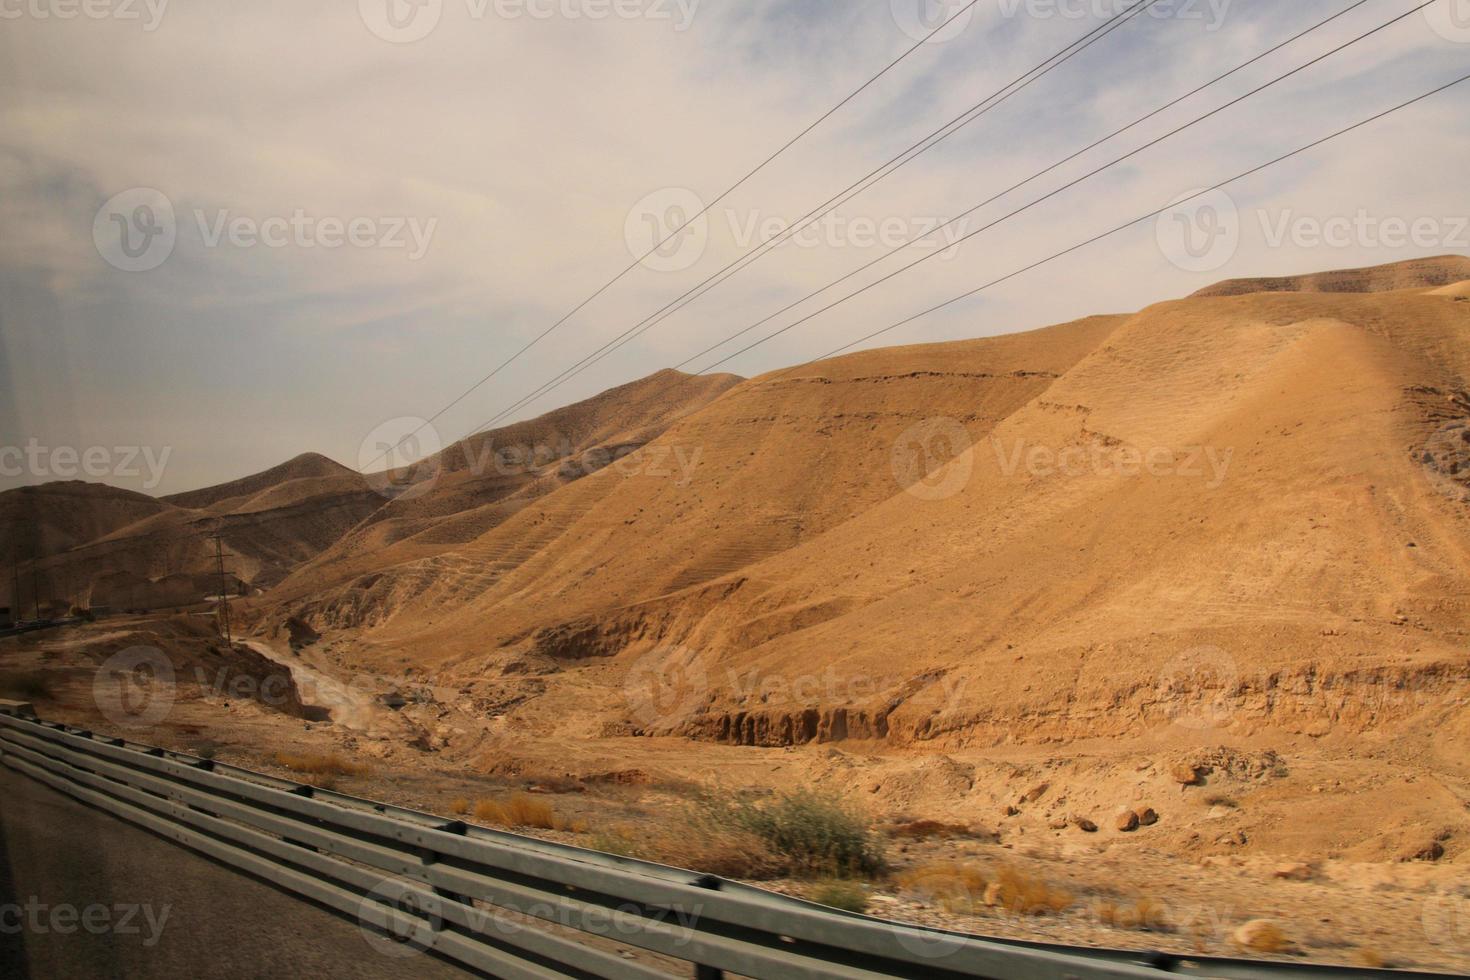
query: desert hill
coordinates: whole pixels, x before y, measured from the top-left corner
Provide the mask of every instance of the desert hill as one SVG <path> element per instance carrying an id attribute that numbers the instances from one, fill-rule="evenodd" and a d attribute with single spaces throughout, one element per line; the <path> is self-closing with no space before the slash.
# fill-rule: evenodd
<path id="1" fill-rule="evenodd" d="M 178 507 L 193 510 L 208 510 L 226 505 L 226 509 L 231 510 L 253 497 L 299 481 L 346 481 L 347 485 L 361 487 L 365 485 L 365 479 L 352 470 L 316 453 L 305 453 L 269 469 L 240 479 L 209 487 L 168 496 L 161 499 Z"/>
<path id="2" fill-rule="evenodd" d="M 1329 271 L 1296 276 L 1234 279 L 1215 284 L 1194 294 L 1196 298 L 1239 295 L 1264 292 L 1360 293 L 1447 286 L 1470 280 L 1470 258 L 1462 256 L 1442 256 L 1356 269 Z"/>
<path id="3" fill-rule="evenodd" d="M 529 420 L 474 435 L 404 470 L 389 475 L 380 485 L 390 500 L 314 560 L 301 566 L 275 593 L 284 597 L 313 594 L 328 585 L 416 560 L 426 560 L 480 537 L 535 501 L 627 456 L 665 431 L 669 426 L 709 404 L 742 380 L 732 375 L 697 377 L 667 370 Z"/>
<path id="4" fill-rule="evenodd" d="M 550 493 L 464 546 L 283 603 L 282 609 L 362 642 L 343 658 L 395 671 L 409 665 L 519 704 L 507 719 L 532 731 L 646 731 L 765 746 L 862 736 L 939 747 L 1138 734 L 1183 715 L 1242 727 L 1350 733 L 1389 727 L 1464 739 L 1470 720 L 1442 696 L 1470 679 L 1463 650 L 1470 591 L 1470 521 L 1464 491 L 1470 399 L 1470 306 L 1439 286 L 1465 267 L 1458 258 L 1377 271 L 1362 281 L 1412 287 L 1364 292 L 1213 292 L 1123 315 L 979 341 L 869 351 L 752 379 L 680 422 L 626 461 Z M 624 695 L 651 662 L 655 675 L 694 670 L 696 693 L 650 718 Z M 1427 744 L 1423 750 L 1453 757 L 1461 742 Z M 535 696 L 509 695 L 533 673 Z M 814 681 L 791 695 L 794 678 Z"/>
<path id="5" fill-rule="evenodd" d="M 62 552 L 168 510 L 168 505 L 147 495 L 104 485 L 72 480 L 19 488 L 0 494 L 0 526 L 9 530 L 0 539 L 0 562 L 26 561 L 34 557 Z"/>
<path id="6" fill-rule="evenodd" d="M 22 560 L 40 555 L 34 579 L 43 599 L 114 608 L 150 608 L 191 605 L 220 589 L 211 535 L 219 534 L 231 554 L 226 585 L 234 592 L 269 586 L 298 564 L 313 557 L 383 503 L 363 477 L 320 456 L 309 454 L 251 477 L 218 486 L 160 499 L 97 485 L 66 482 L 0 493 L 0 507 L 6 514 L 7 540 L 24 540 Z M 36 547 L 31 547 L 35 528 L 43 529 Z"/>
<path id="7" fill-rule="evenodd" d="M 229 554 L 227 584 L 232 591 L 246 592 L 275 586 L 297 569 L 308 583 L 391 565 L 409 558 L 436 553 L 475 537 L 531 501 L 643 445 L 673 422 L 708 403 L 740 380 L 732 376 L 696 377 L 665 371 L 536 418 L 472 437 L 401 473 L 364 476 L 319 454 L 307 453 L 265 471 L 219 485 L 159 498 L 83 482 L 55 483 L 0 494 L 0 516 L 7 516 L 5 546 L 23 562 L 40 555 L 37 571 L 42 598 L 117 608 L 150 608 L 191 605 L 220 590 L 212 536 L 219 533 Z"/>

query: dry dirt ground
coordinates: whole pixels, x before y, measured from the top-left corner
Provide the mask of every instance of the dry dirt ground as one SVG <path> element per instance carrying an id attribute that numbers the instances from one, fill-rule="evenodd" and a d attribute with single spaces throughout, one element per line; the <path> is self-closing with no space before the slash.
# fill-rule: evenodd
<path id="1" fill-rule="evenodd" d="M 844 798 L 881 827 L 891 871 L 860 882 L 870 914 L 993 935 L 1067 943 L 1383 967 L 1470 971 L 1470 878 L 1463 872 L 1469 787 L 1403 754 L 1393 742 L 1349 751 L 1326 737 L 1239 737 L 1205 726 L 1198 718 L 1136 738 L 920 754 L 869 740 L 774 748 L 700 743 L 674 738 L 595 738 L 548 743 L 502 732 L 422 690 L 344 675 L 331 662 L 329 636 L 294 651 L 251 639 L 226 656 L 205 615 L 126 618 L 0 641 L 0 687 L 33 699 L 42 715 L 288 777 L 330 784 L 343 791 L 446 814 L 521 791 L 548 802 L 573 830 L 524 830 L 584 846 L 632 850 L 686 825 L 695 791 L 768 793 L 808 785 Z M 106 664 L 142 644 L 164 651 L 176 667 L 175 682 L 118 695 L 125 680 Z M 1022 913 L 986 905 L 986 885 L 1003 874 L 1026 885 L 1060 909 Z M 302 755 L 345 758 L 358 771 L 339 775 L 304 774 L 281 762 Z M 1281 941 L 1244 945 L 1241 927 L 1261 918 L 1277 924 Z M 484 727 L 471 752 L 457 751 L 446 733 L 476 723 Z M 766 879 L 764 886 L 811 898 L 822 882 Z M 1120 831 L 1122 810 L 1154 810 L 1158 822 Z M 162 719 L 131 727 L 161 697 L 169 709 Z M 396 709 L 383 702 L 390 691 L 408 701 Z"/>

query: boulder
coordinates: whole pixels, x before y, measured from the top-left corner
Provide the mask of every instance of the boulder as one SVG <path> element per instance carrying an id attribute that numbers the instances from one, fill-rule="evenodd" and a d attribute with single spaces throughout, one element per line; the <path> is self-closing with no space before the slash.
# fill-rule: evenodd
<path id="1" fill-rule="evenodd" d="M 1071 822 L 1079 829 L 1087 833 L 1096 833 L 1099 827 L 1092 821 L 1086 817 L 1081 815 L 1074 815 Z"/>
<path id="2" fill-rule="evenodd" d="M 1200 785 L 1203 781 L 1200 767 L 1192 763 L 1180 763 L 1173 768 L 1172 775 L 1175 781 L 1184 786 Z"/>
<path id="3" fill-rule="evenodd" d="M 1135 811 L 1140 826 L 1151 826 L 1157 823 L 1159 819 L 1157 812 L 1152 807 L 1141 807 Z"/>
<path id="4" fill-rule="evenodd" d="M 1122 810 L 1116 816 L 1115 821 L 1115 825 L 1118 831 L 1127 833 L 1135 831 L 1140 826 L 1140 821 L 1137 813 L 1131 810 Z"/>

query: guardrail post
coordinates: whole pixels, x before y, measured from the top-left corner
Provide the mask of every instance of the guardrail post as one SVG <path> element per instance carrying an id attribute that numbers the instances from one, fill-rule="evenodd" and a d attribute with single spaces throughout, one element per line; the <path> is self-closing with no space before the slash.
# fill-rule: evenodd
<path id="1" fill-rule="evenodd" d="M 463 895 L 438 886 L 433 886 L 433 892 L 441 898 L 469 906 L 473 909 L 473 899 L 469 896 Z M 465 836 L 468 828 L 464 821 L 453 821 L 436 827 L 438 831 Z M 430 848 L 420 847 L 419 853 L 422 864 L 426 867 L 439 862 L 440 856 L 438 852 Z M 434 924 L 436 932 L 443 928 L 442 918 Z"/>
<path id="2" fill-rule="evenodd" d="M 695 964 L 694 976 L 695 980 L 723 980 L 724 974 L 721 969 L 703 964 Z M 707 875 L 699 878 L 693 883 L 698 887 L 716 891 L 721 889 L 721 881 L 718 877 Z"/>

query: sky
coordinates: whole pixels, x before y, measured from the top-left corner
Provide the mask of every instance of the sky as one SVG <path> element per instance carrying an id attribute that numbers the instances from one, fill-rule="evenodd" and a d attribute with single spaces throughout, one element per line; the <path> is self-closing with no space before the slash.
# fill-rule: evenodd
<path id="1" fill-rule="evenodd" d="M 0 0 L 0 489 L 75 477 L 161 495 L 237 478 L 310 451 L 368 470 L 382 465 L 376 450 L 432 419 L 411 447 L 426 452 L 464 436 L 803 216 L 1120 13 L 1132 0 L 981 0 L 642 262 L 636 260 L 962 6 L 958 0 L 258 0 Z M 717 367 L 747 377 L 818 357 L 1470 72 L 1470 0 L 1443 0 L 1092 177 L 1089 173 L 1415 7 L 1423 0 L 1162 0 L 839 207 L 832 215 L 501 422 L 525 418 L 676 365 L 1341 10 L 1349 13 L 1213 87 L 984 206 L 949 234 L 979 233 L 948 252 L 932 244 L 944 229 L 684 368 L 692 372 L 922 256 L 925 262 Z M 1444 253 L 1469 254 L 1470 82 L 1335 141 L 882 334 L 864 347 L 1004 334 L 1180 297 L 1221 279 L 1361 266 Z M 632 264 L 629 272 L 488 382 L 474 385 Z"/>

